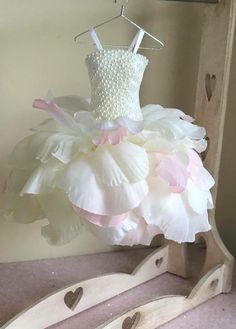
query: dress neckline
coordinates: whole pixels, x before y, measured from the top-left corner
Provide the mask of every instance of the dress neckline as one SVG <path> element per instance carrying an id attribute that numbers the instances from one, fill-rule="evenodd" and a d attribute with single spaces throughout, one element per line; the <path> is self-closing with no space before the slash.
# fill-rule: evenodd
<path id="1" fill-rule="evenodd" d="M 149 59 L 145 56 L 143 54 L 137 53 L 133 53 L 132 51 L 121 48 L 115 48 L 117 49 L 109 48 L 105 48 L 107 49 L 97 50 L 96 50 L 90 53 L 86 56 L 86 59 L 88 59 L 97 55 L 99 56 L 100 55 L 109 53 L 113 54 L 111 53 L 129 54 L 131 56 L 145 60 L 145 62 L 149 62 Z"/>
<path id="2" fill-rule="evenodd" d="M 138 53 L 141 43 L 145 34 L 144 30 L 140 29 L 138 31 L 135 35 L 133 40 L 130 45 L 128 49 L 120 48 L 119 47 L 115 48 L 103 48 L 102 44 L 94 28 L 90 28 L 90 35 L 95 46 L 96 46 L 96 50 L 87 55 L 86 59 L 87 58 L 97 55 L 97 54 L 110 53 L 118 52 L 127 54 L 127 53 L 144 59 L 148 62 L 149 61 L 147 57 L 142 54 Z"/>

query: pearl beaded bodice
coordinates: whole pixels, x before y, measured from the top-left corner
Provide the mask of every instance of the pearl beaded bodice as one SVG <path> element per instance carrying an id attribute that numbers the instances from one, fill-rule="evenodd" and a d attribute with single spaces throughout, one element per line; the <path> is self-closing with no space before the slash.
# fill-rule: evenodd
<path id="1" fill-rule="evenodd" d="M 148 63 L 147 58 L 142 55 L 134 53 L 135 52 L 119 49 L 111 49 L 97 51 L 87 56 L 86 60 L 91 86 L 91 109 L 98 120 L 114 120 L 119 117 L 127 117 L 131 119 L 139 121 L 142 120 L 142 115 L 140 107 L 139 94 L 140 87 L 145 69 Z"/>
<path id="2" fill-rule="evenodd" d="M 119 117 L 129 117 L 129 118 L 137 121 L 142 120 L 142 115 L 140 107 L 139 94 L 140 87 L 145 69 L 148 61 L 144 56 L 129 51 L 118 49 L 120 50 L 103 50 L 95 52 L 87 56 L 86 61 L 88 69 L 91 86 L 91 109 L 94 113 L 97 119 L 108 120 L 113 120 Z"/>

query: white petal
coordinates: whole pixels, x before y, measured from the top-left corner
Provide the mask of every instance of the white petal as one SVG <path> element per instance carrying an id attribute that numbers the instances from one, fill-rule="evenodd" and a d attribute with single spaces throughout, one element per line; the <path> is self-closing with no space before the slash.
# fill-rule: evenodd
<path id="1" fill-rule="evenodd" d="M 75 160 L 66 166 L 60 175 L 60 178 L 57 184 L 59 188 L 64 189 L 68 195 L 71 203 L 85 210 L 96 214 L 105 215 L 117 215 L 125 212 L 138 206 L 148 192 L 147 184 L 144 180 L 136 183 L 130 184 L 125 183 L 119 186 L 112 187 L 106 186 L 98 182 L 94 173 L 89 157 L 81 156 L 79 159 Z"/>
<path id="2" fill-rule="evenodd" d="M 58 123 L 58 122 L 51 118 L 46 120 L 45 120 L 35 127 L 31 128 L 30 130 L 34 132 L 40 133 L 44 132 L 45 133 L 52 133 L 65 132 L 70 131 L 65 127 L 64 127 Z"/>
<path id="3" fill-rule="evenodd" d="M 39 204 L 37 199 L 33 196 L 31 195 L 27 195 L 21 196 L 17 195 L 12 198 L 12 199 L 9 206 L 8 207 L 8 213 L 10 213 L 15 221 L 19 223 L 29 224 L 37 220 L 45 218 L 45 216 Z"/>
<path id="4" fill-rule="evenodd" d="M 67 96 L 62 96 L 54 98 L 56 104 L 71 113 L 75 113 L 79 111 L 89 111 L 90 109 L 90 105 L 88 99 L 78 96 L 73 95 L 69 95 Z"/>
<path id="5" fill-rule="evenodd" d="M 173 117 L 176 118 L 180 118 L 185 116 L 184 112 L 178 109 L 173 109 L 165 108 L 162 106 L 158 104 L 150 104 L 143 107 L 142 110 L 144 118 L 145 126 L 149 126 L 154 120 L 159 120 L 163 118 L 169 117 L 169 118 Z"/>
<path id="6" fill-rule="evenodd" d="M 132 212 L 129 217 L 120 224 L 114 227 L 110 228 L 105 228 L 99 227 L 90 223 L 85 223 L 85 226 L 93 233 L 107 243 L 112 245 L 116 245 L 131 246 L 142 244 L 143 245 L 150 245 L 153 239 L 156 235 L 162 233 L 158 227 L 149 225 L 141 218 L 139 218 Z"/>
<path id="7" fill-rule="evenodd" d="M 53 157 L 64 163 L 67 163 L 73 159 L 78 152 L 83 152 L 88 150 L 92 148 L 92 143 L 88 141 L 89 140 L 80 136 L 67 135 L 65 134 L 60 133 L 56 134 L 51 134 L 40 147 L 35 157 L 42 162 L 46 162 Z"/>
<path id="8" fill-rule="evenodd" d="M 137 221 L 138 225 L 136 229 L 131 230 L 125 234 L 123 238 L 119 243 L 119 245 L 128 246 L 140 245 L 145 245 L 149 246 L 151 243 L 154 237 L 158 235 L 158 234 L 162 234 L 162 232 L 158 226 L 154 225 L 148 225 L 144 219 L 142 218 L 137 219 Z"/>
<path id="9" fill-rule="evenodd" d="M 168 139 L 157 136 L 153 137 L 155 138 L 148 138 L 146 142 L 143 147 L 149 152 L 156 152 L 171 153 L 175 148 L 175 143 L 174 143 L 169 140 Z"/>
<path id="10" fill-rule="evenodd" d="M 7 190 L 12 193 L 15 194 L 19 194 L 29 178 L 32 174 L 34 172 L 34 168 L 20 169 L 22 168 L 14 168 L 9 176 L 9 177 L 7 180 Z"/>
<path id="11" fill-rule="evenodd" d="M 143 129 L 143 121 L 136 121 L 131 119 L 127 117 L 121 117 L 117 119 L 118 124 L 122 127 L 127 128 L 127 130 L 133 134 L 137 134 L 139 132 Z"/>
<path id="12" fill-rule="evenodd" d="M 159 105 L 149 105 L 143 108 L 144 122 L 144 129 L 154 131 L 158 131 L 162 136 L 167 138 L 182 139 L 187 137 L 191 139 L 200 139 L 204 138 L 205 134 L 205 129 L 182 119 L 186 116 L 182 111 L 175 109 L 170 109 L 164 108 Z"/>
<path id="13" fill-rule="evenodd" d="M 98 147 L 96 151 L 91 154 L 91 162 L 95 172 L 99 180 L 104 184 L 110 186 L 117 186 L 123 183 L 134 183 L 142 180 L 146 178 L 148 174 L 149 168 L 149 163 L 147 154 L 144 149 L 131 143 L 127 142 L 122 143 L 117 145 L 105 145 Z"/>
<path id="14" fill-rule="evenodd" d="M 137 210 L 138 215 L 144 217 L 148 225 L 154 225 L 159 227 L 167 239 L 173 240 L 179 242 L 193 242 L 197 233 L 207 231 L 211 228 L 208 222 L 208 218 L 206 209 L 205 207 L 205 212 L 199 215 L 194 212 L 189 206 L 184 194 L 178 194 L 169 192 L 165 183 L 158 179 L 152 179 L 149 183 L 149 193 Z"/>
<path id="15" fill-rule="evenodd" d="M 202 139 L 198 141 L 193 141 L 193 148 L 199 153 L 201 153 L 205 151 L 207 147 L 207 143 L 208 144 L 206 140 L 204 139 Z"/>
<path id="16" fill-rule="evenodd" d="M 179 139 L 187 137 L 195 140 L 204 138 L 206 133 L 205 129 L 196 125 L 180 119 L 172 118 L 174 119 L 163 119 L 161 123 L 162 126 L 168 128 L 173 135 L 174 137 Z"/>
<path id="17" fill-rule="evenodd" d="M 78 218 L 72 209 L 71 205 L 65 193 L 61 191 L 56 191 L 56 190 L 52 192 L 54 193 L 37 196 L 41 206 L 49 223 L 47 226 L 42 227 L 42 234 L 50 244 L 55 245 L 62 245 L 69 242 L 78 235 L 80 228 L 80 222 Z"/>
<path id="18" fill-rule="evenodd" d="M 186 192 L 183 192 L 187 194 L 189 203 L 193 210 L 198 214 L 202 214 L 206 212 L 207 208 L 208 201 L 209 197 L 209 192 L 208 190 L 204 190 L 200 188 L 190 179 L 188 182 L 186 190 Z"/>
<path id="19" fill-rule="evenodd" d="M 27 181 L 22 190 L 20 194 L 22 195 L 27 194 L 42 194 L 47 193 L 52 190 L 55 186 L 56 185 L 55 183 L 58 172 L 62 169 L 62 165 L 59 161 L 52 159 L 46 163 L 41 165 L 36 169 L 34 171 Z"/>
<path id="20" fill-rule="evenodd" d="M 202 167 L 199 173 L 199 180 L 202 180 L 202 184 L 205 189 L 210 189 L 214 186 L 215 182 L 214 179 L 210 173 L 203 167 Z"/>
<path id="21" fill-rule="evenodd" d="M 10 157 L 10 164 L 16 167 L 25 169 L 27 168 L 31 168 L 37 166 L 40 162 L 36 159 L 36 155 L 39 149 L 49 135 L 46 133 L 41 133 L 37 134 L 31 135 L 25 138 L 18 143 L 13 150 Z"/>
<path id="22" fill-rule="evenodd" d="M 88 229 L 90 231 L 97 236 L 106 243 L 112 245 L 119 245 L 124 238 L 125 235 L 130 231 L 134 230 L 138 228 L 138 223 L 134 220 L 128 218 L 120 224 L 115 226 L 116 227 L 108 228 L 104 228 L 93 224 L 86 220 L 83 221 L 83 223 Z"/>
<path id="23" fill-rule="evenodd" d="M 213 209 L 214 207 L 214 202 L 212 197 L 212 193 L 211 195 L 210 190 L 208 196 L 208 201 L 207 205 L 208 209 Z"/>

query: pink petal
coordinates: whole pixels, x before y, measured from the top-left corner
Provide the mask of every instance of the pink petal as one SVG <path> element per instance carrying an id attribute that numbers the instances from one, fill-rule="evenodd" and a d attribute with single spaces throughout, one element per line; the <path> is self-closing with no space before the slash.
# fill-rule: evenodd
<path id="1" fill-rule="evenodd" d="M 201 158 L 197 152 L 193 150 L 189 150 L 188 153 L 188 155 L 191 161 L 193 161 L 197 166 L 202 167 L 203 167 L 203 164 Z"/>
<path id="2" fill-rule="evenodd" d="M 39 109 L 44 110 L 50 113 L 54 118 L 56 120 L 62 124 L 72 129 L 76 127 L 76 124 L 74 120 L 71 115 L 62 110 L 53 100 L 48 101 L 44 99 L 35 99 L 32 106 L 35 108 Z"/>
<path id="3" fill-rule="evenodd" d="M 198 172 L 203 166 L 202 160 L 201 159 L 197 152 L 193 150 L 189 150 L 188 153 L 189 161 L 188 170 L 190 174 L 191 175 L 192 175 Z"/>
<path id="4" fill-rule="evenodd" d="M 129 246 L 140 245 L 138 244 L 146 245 L 150 245 L 154 237 L 159 234 L 163 234 L 159 226 L 153 225 L 148 225 L 143 217 L 135 217 L 131 215 L 133 217 L 133 221 L 136 221 L 137 225 L 135 229 L 124 232 L 123 240 L 119 241 L 119 245 Z"/>
<path id="5" fill-rule="evenodd" d="M 100 136 L 98 137 L 93 138 L 93 142 L 95 145 L 99 145 L 103 144 L 108 143 L 112 145 L 116 145 L 121 143 L 122 142 L 127 138 L 128 134 L 127 129 L 125 128 L 118 128 L 118 129 L 114 131 L 110 131 L 102 132 Z"/>
<path id="6" fill-rule="evenodd" d="M 101 215 L 92 213 L 82 209 L 74 205 L 73 204 L 73 208 L 77 214 L 83 217 L 93 224 L 103 227 L 111 227 L 115 226 L 119 224 L 127 218 L 128 214 L 129 213 L 119 214 L 121 215 L 107 216 Z"/>
<path id="7" fill-rule="evenodd" d="M 155 171 L 158 176 L 160 177 L 169 184 L 170 188 L 173 193 L 181 193 L 185 190 L 188 178 L 188 172 L 186 168 L 178 161 L 178 159 L 173 156 L 169 156 L 160 154 L 156 154 L 157 163 Z"/>
<path id="8" fill-rule="evenodd" d="M 192 123 L 196 120 L 194 118 L 188 115 L 186 115 L 182 117 L 182 119 L 188 122 Z"/>
<path id="9" fill-rule="evenodd" d="M 189 161 L 190 159 L 189 164 L 187 169 L 191 178 L 199 188 L 208 189 L 212 188 L 214 185 L 214 180 L 212 176 L 210 174 L 203 166 L 202 160 L 201 159 L 199 155 L 194 150 L 190 150 L 188 151 Z"/>

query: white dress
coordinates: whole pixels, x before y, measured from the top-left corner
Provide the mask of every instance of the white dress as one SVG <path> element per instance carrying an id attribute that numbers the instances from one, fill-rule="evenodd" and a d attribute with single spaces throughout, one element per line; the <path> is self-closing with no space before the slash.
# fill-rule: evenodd
<path id="1" fill-rule="evenodd" d="M 48 225 L 42 228 L 42 235 L 52 244 L 60 245 L 70 241 L 80 232 L 80 228 L 83 224 L 91 231 L 109 244 L 120 245 L 150 244 L 155 235 L 164 234 L 166 238 L 180 242 L 194 242 L 196 233 L 210 230 L 207 210 L 213 206 L 210 190 L 215 181 L 203 166 L 199 153 L 206 149 L 205 130 L 192 123 L 193 119 L 177 109 L 168 109 L 158 105 L 150 105 L 140 108 L 139 91 L 145 69 L 149 60 L 137 52 L 143 36 L 143 30 L 139 31 L 128 50 L 116 49 L 103 49 L 94 31 L 91 29 L 91 35 L 98 49 L 87 56 L 86 60 L 91 86 L 91 101 L 76 96 L 64 105 L 62 99 L 55 99 L 49 95 L 44 99 L 35 99 L 33 107 L 46 110 L 51 117 L 33 129 L 33 133 L 16 145 L 11 157 L 12 172 L 9 177 L 7 187 L 11 199 L 8 211 L 17 222 L 30 223 L 40 219 L 48 218 Z"/>

